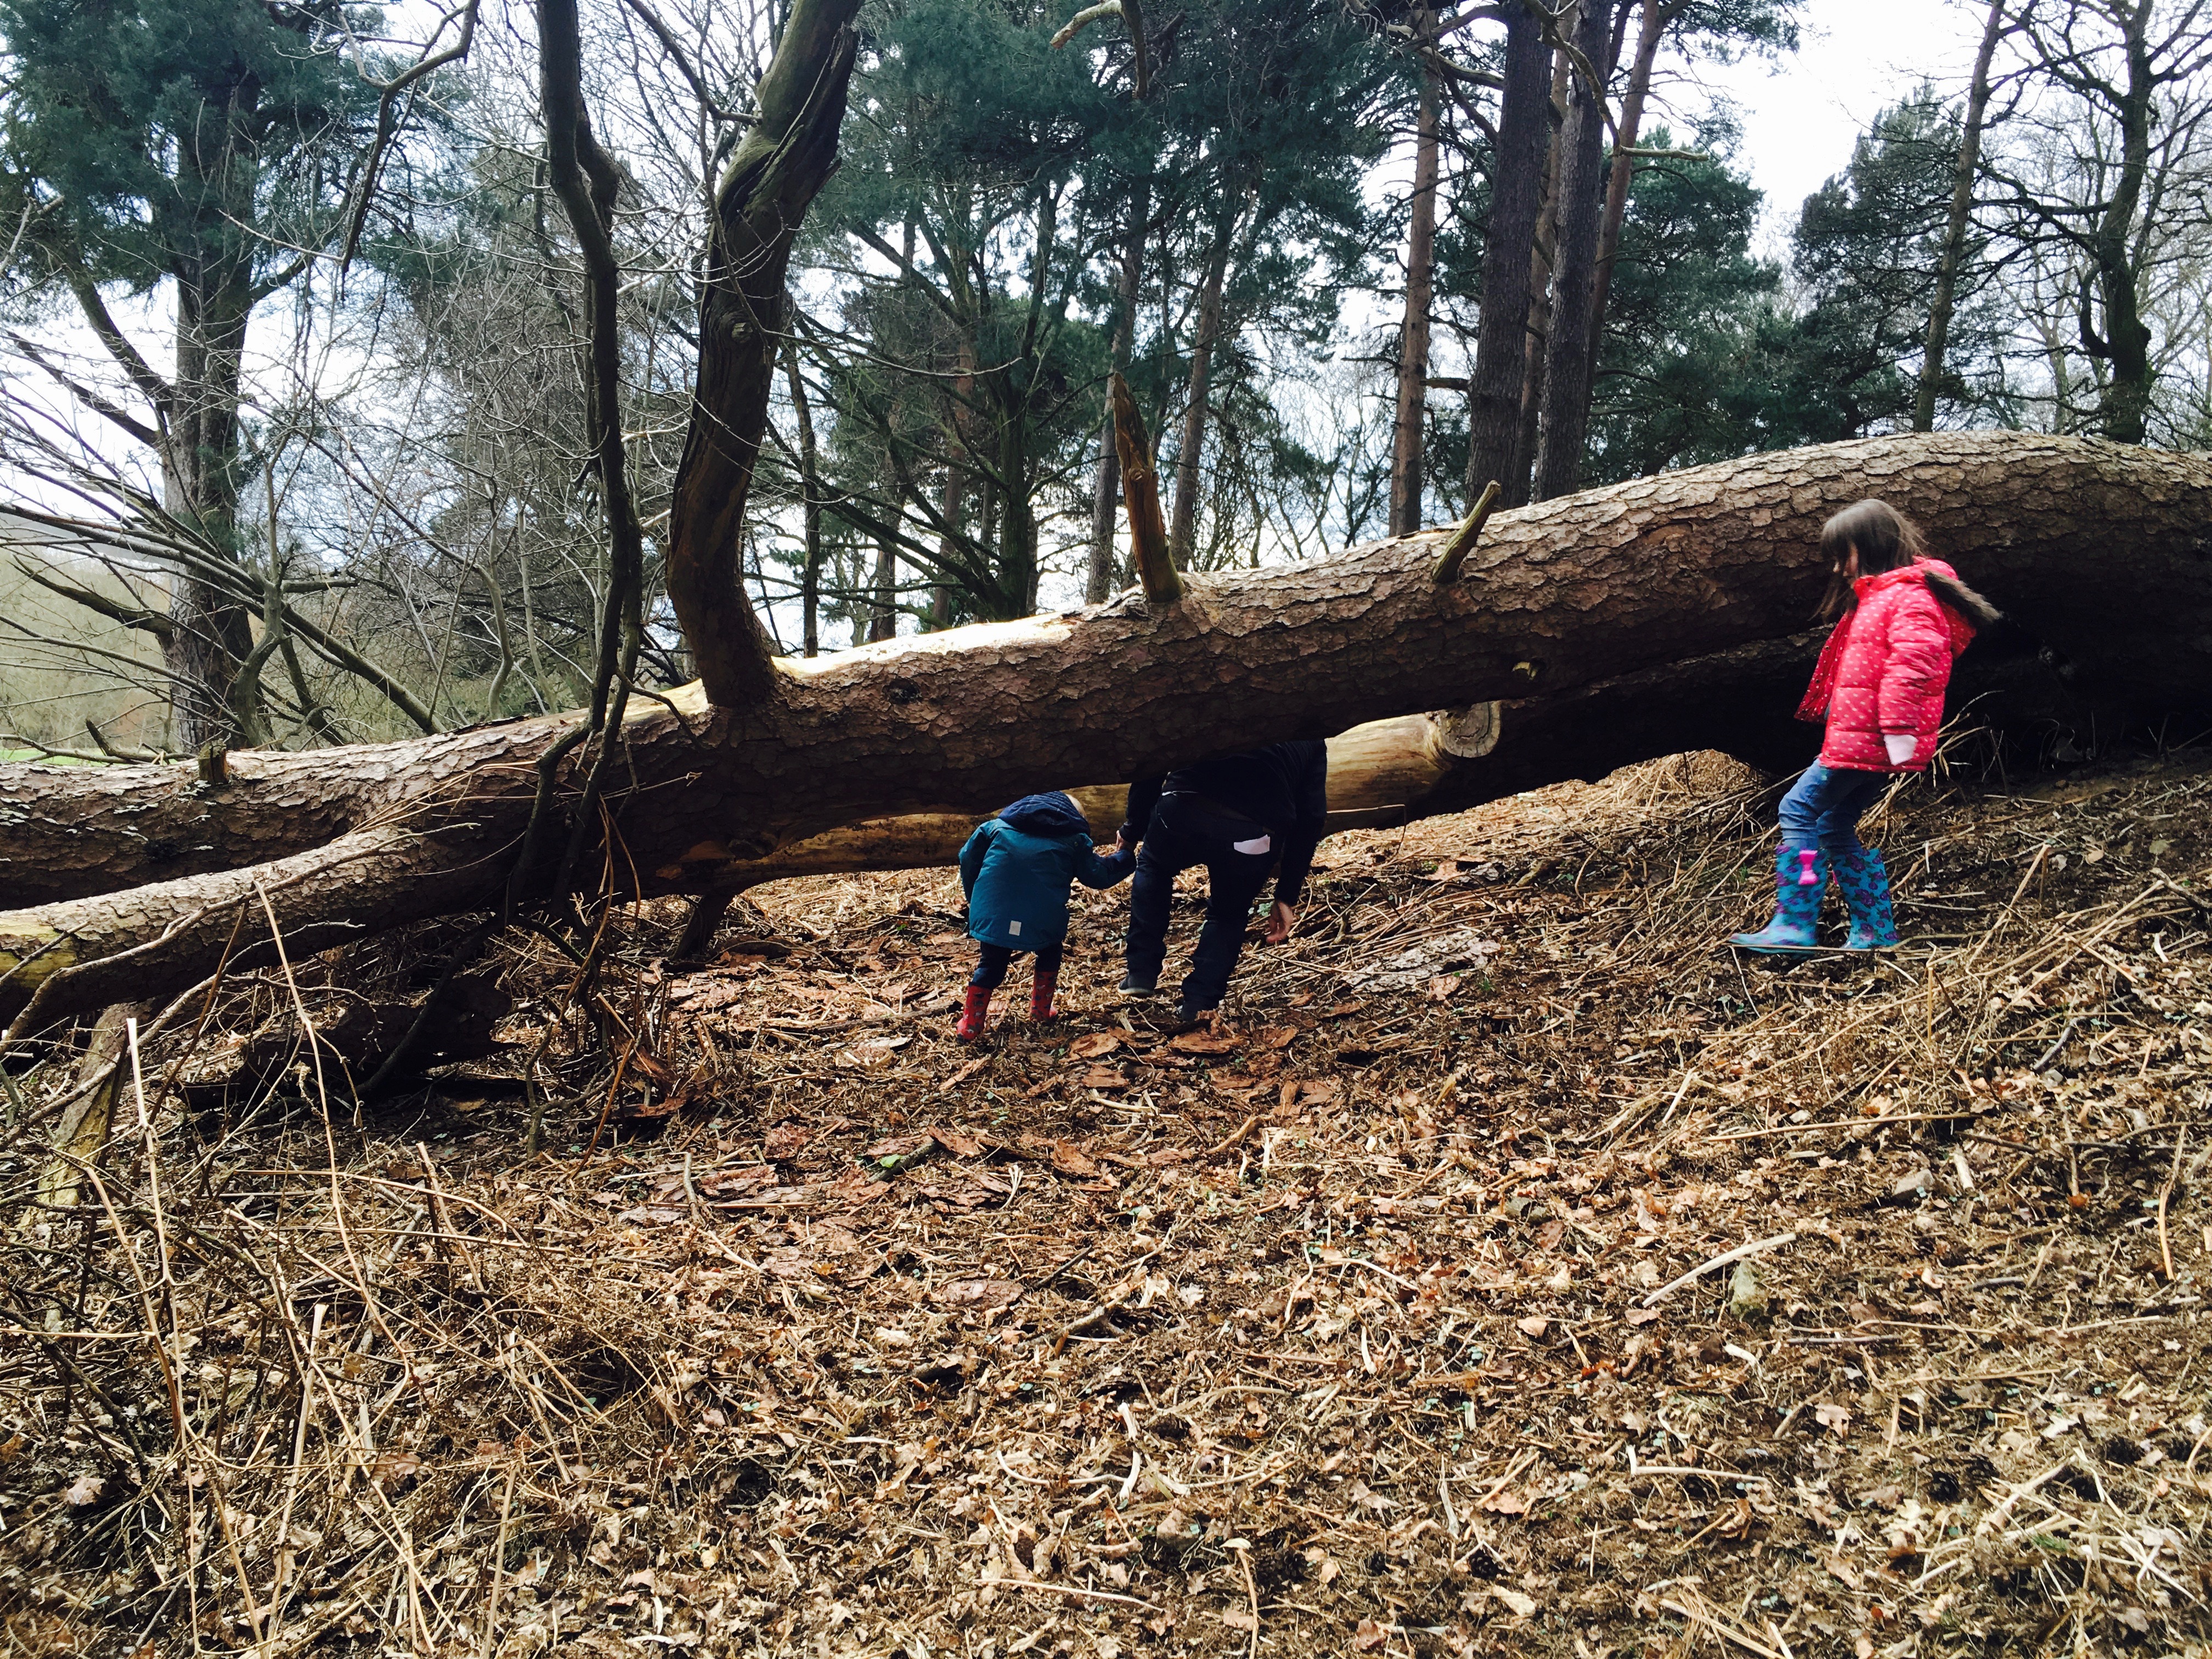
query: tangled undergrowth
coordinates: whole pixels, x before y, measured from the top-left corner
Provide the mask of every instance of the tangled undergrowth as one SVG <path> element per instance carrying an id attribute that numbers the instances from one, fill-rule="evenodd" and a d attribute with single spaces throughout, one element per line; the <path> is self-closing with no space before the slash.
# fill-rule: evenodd
<path id="1" fill-rule="evenodd" d="M 1183 1655 L 2201 1653 L 2212 1632 L 2205 1324 L 2212 771 L 2185 753 L 2056 781 L 1901 788 L 1880 813 L 1909 944 L 1890 961 L 1753 964 L 1713 946 L 1761 908 L 1766 794 L 1725 762 L 1688 757 L 1414 827 L 1333 838 L 1297 940 L 1250 957 L 1220 1028 L 1175 1036 L 1125 1015 L 1111 992 L 1125 890 L 1081 901 L 1058 1024 L 1008 1018 L 975 1050 L 951 1041 L 949 997 L 969 963 L 950 872 L 817 880 L 765 890 L 738 949 L 688 975 L 660 962 L 681 915 L 648 909 L 611 923 L 596 994 L 544 942 L 508 946 L 501 1046 L 356 1117 L 301 1021 L 333 1030 L 391 956 L 216 985 L 123 1053 L 112 1133 L 98 1159 L 56 1172 L 45 1147 L 77 1076 L 59 1055 L 21 1083 L 0 1177 L 0 1653 L 557 1654 Z"/>

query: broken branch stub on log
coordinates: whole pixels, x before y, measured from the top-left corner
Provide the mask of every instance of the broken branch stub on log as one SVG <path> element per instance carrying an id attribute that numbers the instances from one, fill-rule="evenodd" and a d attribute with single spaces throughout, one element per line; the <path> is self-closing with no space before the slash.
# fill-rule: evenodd
<path id="1" fill-rule="evenodd" d="M 1487 483 L 1472 509 L 1455 531 L 1434 568 L 1433 580 L 1440 586 L 1458 580 L 1465 559 L 1477 545 L 1483 528 L 1502 492 L 1499 482 L 1494 479 Z"/>
<path id="2" fill-rule="evenodd" d="M 1127 511 L 1131 528 L 1133 558 L 1146 599 L 1155 604 L 1172 604 L 1183 598 L 1182 583 L 1174 563 L 1160 505 L 1154 454 L 1138 407 L 1127 382 L 1117 370 L 1109 376 L 1109 393 Z"/>
<path id="3" fill-rule="evenodd" d="M 840 825 L 907 814 L 987 811 L 1037 787 L 1153 775 L 1199 756 L 1438 708 L 1504 701 L 1500 740 L 1492 754 L 1454 773 L 1481 785 L 1546 770 L 1514 723 L 1549 728 L 1586 754 L 1666 739 L 1673 750 L 1709 746 L 1668 691 L 1685 662 L 1789 651 L 1824 584 L 1818 527 L 1840 505 L 1876 493 L 1919 520 L 1934 546 L 2069 671 L 2071 689 L 2152 710 L 2196 711 L 2212 700 L 2212 585 L 2204 581 L 2212 459 L 2033 434 L 1943 433 L 1872 440 L 1765 455 L 1636 481 L 1494 515 L 1485 530 L 1481 584 L 1434 585 L 1432 536 L 1372 543 L 1327 560 L 1208 575 L 1200 604 L 1150 608 L 1131 597 L 1076 612 L 898 640 L 810 662 L 778 661 L 767 699 L 741 712 L 713 707 L 696 684 L 633 707 L 624 723 L 623 790 L 608 805 L 623 842 L 619 896 L 734 886 L 747 863 Z M 189 767 L 0 767 L 0 882 L 9 893 L 58 900 L 0 915 L 0 1018 L 63 969 L 83 968 L 47 1000 L 52 1016 L 171 993 L 208 972 L 235 927 L 245 966 L 268 930 L 237 916 L 255 872 L 301 951 L 409 921 L 494 906 L 530 807 L 536 760 L 580 718 L 568 713 L 388 744 L 296 753 L 233 751 L 222 787 L 195 787 Z M 1802 679 L 1750 698 L 1761 720 L 1785 726 Z M 1715 731 L 1750 719 L 1713 701 L 1690 700 Z"/>

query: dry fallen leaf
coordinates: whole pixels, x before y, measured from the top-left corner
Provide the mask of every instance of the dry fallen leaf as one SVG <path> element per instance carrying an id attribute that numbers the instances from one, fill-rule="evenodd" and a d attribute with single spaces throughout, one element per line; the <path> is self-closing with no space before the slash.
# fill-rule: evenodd
<path id="1" fill-rule="evenodd" d="M 380 1485 L 392 1485 L 408 1479 L 419 1471 L 422 1462 L 419 1455 L 410 1450 L 392 1449 L 380 1452 L 370 1466 L 370 1478 Z"/>
<path id="2" fill-rule="evenodd" d="M 1532 1617 L 1537 1611 L 1538 1604 L 1534 1600 L 1523 1593 L 1502 1585 L 1492 1585 L 1492 1593 L 1515 1615 L 1523 1618 Z"/>
<path id="3" fill-rule="evenodd" d="M 1814 1417 L 1820 1425 L 1828 1428 L 1840 1437 L 1845 1433 L 1853 1414 L 1849 1407 L 1839 1403 L 1819 1402 L 1814 1407 Z"/>
<path id="4" fill-rule="evenodd" d="M 994 1279 L 957 1280 L 939 1286 L 930 1292 L 931 1299 L 940 1305 L 971 1309 L 981 1309 L 1009 1306 L 1023 1294 L 1023 1286 L 1014 1280 Z"/>
<path id="5" fill-rule="evenodd" d="M 1097 1162 L 1064 1138 L 1053 1142 L 1051 1158 L 1053 1167 L 1065 1174 L 1086 1178 L 1094 1176 L 1099 1172 Z"/>
<path id="6" fill-rule="evenodd" d="M 1359 1620 L 1353 1633 L 1352 1645 L 1358 1651 L 1370 1651 L 1382 1645 L 1389 1638 L 1389 1630 L 1370 1618 Z"/>
<path id="7" fill-rule="evenodd" d="M 1120 1033 L 1103 1030 L 1085 1034 L 1075 1039 L 1068 1047 L 1068 1057 L 1074 1060 L 1090 1060 L 1110 1053 L 1121 1044 L 1121 1037 Z"/>
<path id="8" fill-rule="evenodd" d="M 74 1508 L 88 1507 L 99 1500 L 105 1488 L 105 1481 L 99 1477 L 91 1475 L 81 1475 L 66 1488 L 62 1495 L 64 1503 Z"/>
<path id="9" fill-rule="evenodd" d="M 813 1131 L 810 1126 L 798 1122 L 787 1122 L 771 1128 L 763 1138 L 763 1156 L 771 1162 L 783 1162 L 796 1158 L 812 1138 Z"/>
<path id="10" fill-rule="evenodd" d="M 1204 1054 L 1220 1054 L 1232 1052 L 1243 1045 L 1244 1039 L 1240 1034 L 1217 1034 L 1202 1030 L 1182 1032 L 1170 1039 L 1168 1047 L 1181 1052 Z"/>
<path id="11" fill-rule="evenodd" d="M 1299 1034 L 1297 1027 L 1287 1025 L 1267 1027 L 1255 1033 L 1253 1038 L 1255 1046 L 1264 1050 L 1273 1050 L 1287 1048 L 1296 1040 Z"/>
<path id="12" fill-rule="evenodd" d="M 1528 1316 L 1516 1321 L 1518 1328 L 1524 1334 L 1532 1338 L 1542 1338 L 1550 1327 L 1550 1320 L 1541 1316 Z"/>

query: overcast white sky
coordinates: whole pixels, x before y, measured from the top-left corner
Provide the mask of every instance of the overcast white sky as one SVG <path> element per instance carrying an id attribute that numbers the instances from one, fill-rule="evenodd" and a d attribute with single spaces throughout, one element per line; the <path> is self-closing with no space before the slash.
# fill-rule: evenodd
<path id="1" fill-rule="evenodd" d="M 1962 87 L 1972 64 L 1986 8 L 1974 0 L 1813 0 L 1804 9 L 1800 51 L 1775 61 L 1752 58 L 1731 66 L 1703 66 L 1696 71 L 1702 84 L 1732 99 L 1741 113 L 1745 135 L 1743 160 L 1766 197 L 1765 234 L 1787 231 L 1804 198 L 1848 162 L 1854 142 L 1879 109 L 1897 100 L 1925 76 L 1944 86 Z M 1700 100 L 1686 87 L 1680 100 L 1688 114 Z"/>

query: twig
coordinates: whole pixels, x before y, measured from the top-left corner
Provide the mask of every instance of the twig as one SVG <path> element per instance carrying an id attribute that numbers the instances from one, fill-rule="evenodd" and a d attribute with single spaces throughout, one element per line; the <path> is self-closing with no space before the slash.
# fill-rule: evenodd
<path id="1" fill-rule="evenodd" d="M 1256 1659 L 1260 1637 L 1261 1620 L 1260 1604 L 1255 1582 L 1249 1562 L 1249 1543 L 1235 1551 L 1247 1588 L 1251 1607 L 1252 1626 L 1250 1636 L 1249 1659 Z M 1243 1540 L 1232 1540 L 1232 1548 L 1235 1543 Z"/>
<path id="2" fill-rule="evenodd" d="M 2188 1125 L 2180 1126 L 2168 1179 L 2162 1186 L 2157 1201 L 2156 1216 L 2164 1277 L 2170 1285 L 2175 1278 L 2175 1270 L 2172 1261 L 2167 1224 L 2167 1207 L 2179 1176 L 2183 1151 L 2187 1139 Z"/>
<path id="3" fill-rule="evenodd" d="M 2052 1063 L 2071 1039 L 2076 1029 L 2077 1018 L 2069 1018 L 2059 1035 L 2029 1067 L 2031 1073 L 2040 1073 Z"/>
<path id="4" fill-rule="evenodd" d="M 1714 1257 L 1653 1291 L 1644 1299 L 1643 1306 L 1653 1306 L 1676 1290 L 1715 1269 L 1738 1261 L 1794 1242 L 1800 1235 L 1794 1230 L 1742 1245 Z"/>
<path id="5" fill-rule="evenodd" d="M 1008 1578 L 985 1581 L 994 1587 L 1017 1589 L 1132 1606 L 1158 1613 L 1166 1610 L 1157 1604 L 1130 1595 L 1031 1579 Z"/>
<path id="6" fill-rule="evenodd" d="M 1990 1510 L 1975 1527 L 1977 1534 L 1993 1532 L 2004 1517 L 2019 1501 L 2029 1496 L 2069 1466 L 2073 1460 L 2069 1455 L 2012 1489 L 2006 1498 Z"/>
<path id="7" fill-rule="evenodd" d="M 1734 1629 L 1708 1608 L 1691 1606 L 1670 1597 L 1662 1599 L 1661 1605 L 1680 1614 L 1694 1625 L 1703 1625 L 1718 1637 L 1765 1659 L 1781 1659 L 1781 1655 Z"/>
<path id="8" fill-rule="evenodd" d="M 1705 1137 L 1708 1141 L 1721 1142 L 1810 1133 L 1832 1129 L 1863 1129 L 1900 1123 L 1970 1120 L 1984 1115 L 1982 1109 L 1976 1108 L 1960 1111 L 1882 1115 L 1845 1120 L 1834 1120 L 1807 1124 L 1715 1134 Z"/>
<path id="9" fill-rule="evenodd" d="M 1248 1117 L 1240 1127 L 1220 1142 L 1206 1150 L 1203 1156 L 1209 1158 L 1217 1157 L 1234 1149 L 1248 1137 L 1259 1123 L 1259 1117 L 1255 1115 Z"/>

